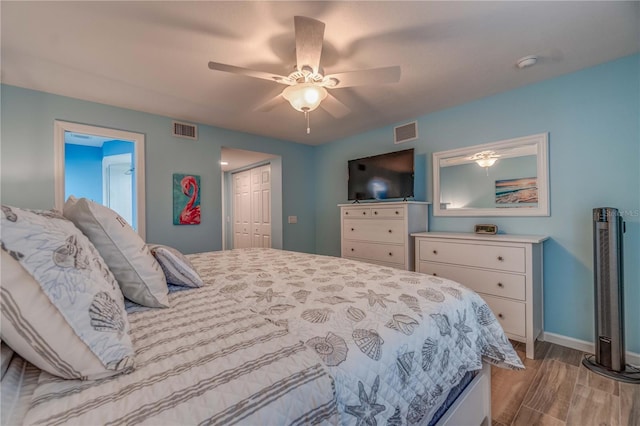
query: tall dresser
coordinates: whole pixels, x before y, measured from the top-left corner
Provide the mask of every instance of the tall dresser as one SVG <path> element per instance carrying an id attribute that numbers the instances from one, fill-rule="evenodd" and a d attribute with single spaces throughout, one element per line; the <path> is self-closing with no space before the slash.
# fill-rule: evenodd
<path id="1" fill-rule="evenodd" d="M 428 202 L 405 201 L 404 202 L 382 202 L 355 204 L 339 204 L 341 217 L 341 256 L 400 269 L 414 270 L 414 246 L 411 240 L 410 233 L 428 231 Z"/>
<path id="2" fill-rule="evenodd" d="M 426 232 L 412 234 L 415 238 L 416 271 L 454 280 L 474 290 L 484 299 L 495 315 L 509 338 L 526 343 L 526 358 L 534 358 L 534 342 L 543 330 L 543 242 L 549 237 L 526 235 L 485 235 L 470 233 Z"/>

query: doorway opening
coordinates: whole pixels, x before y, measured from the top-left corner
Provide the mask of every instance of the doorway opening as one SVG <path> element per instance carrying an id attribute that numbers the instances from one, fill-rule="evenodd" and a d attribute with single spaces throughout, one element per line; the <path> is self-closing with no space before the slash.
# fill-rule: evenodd
<path id="1" fill-rule="evenodd" d="M 85 197 L 114 210 L 134 228 L 143 239 L 145 238 L 144 201 L 144 135 L 140 134 L 80 124 L 56 121 L 55 126 L 55 203 L 57 209 L 62 210 L 65 200 L 72 195 L 78 198 Z"/>
<path id="2" fill-rule="evenodd" d="M 222 147 L 221 152 L 222 196 L 223 216 L 222 214 L 223 249 L 251 247 L 265 247 L 282 248 L 282 164 L 281 157 L 265 153 Z"/>

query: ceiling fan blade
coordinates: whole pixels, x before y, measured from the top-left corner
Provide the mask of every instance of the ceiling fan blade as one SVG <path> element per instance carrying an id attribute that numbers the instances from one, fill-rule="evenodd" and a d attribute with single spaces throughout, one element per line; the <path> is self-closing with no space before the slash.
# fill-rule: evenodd
<path id="1" fill-rule="evenodd" d="M 374 85 L 390 83 L 395 83 L 400 80 L 401 72 L 400 66 L 393 66 L 391 67 L 387 67 L 339 73 L 325 76 L 323 85 L 333 88 L 340 88 L 367 85 Z M 337 80 L 336 84 L 332 86 L 330 83 L 333 80 Z"/>
<path id="2" fill-rule="evenodd" d="M 341 118 L 349 114 L 351 110 L 347 106 L 332 95 L 328 93 L 326 98 L 321 102 L 320 107 L 327 111 L 329 114 L 335 118 Z"/>
<path id="3" fill-rule="evenodd" d="M 269 73 L 235 66 L 231 65 L 214 62 L 209 62 L 208 66 L 211 70 L 215 70 L 237 74 L 243 75 L 251 77 L 263 79 L 280 83 L 284 84 L 288 84 L 286 81 L 287 77 Z"/>
<path id="4" fill-rule="evenodd" d="M 285 101 L 280 92 L 279 94 L 269 100 L 256 108 L 255 107 L 255 111 L 262 112 L 267 112 L 271 110 Z"/>
<path id="5" fill-rule="evenodd" d="M 322 49 L 325 25 L 324 23 L 311 18 L 300 16 L 294 16 L 296 47 L 297 67 L 300 72 L 304 66 L 310 67 L 314 73 L 318 72 Z"/>

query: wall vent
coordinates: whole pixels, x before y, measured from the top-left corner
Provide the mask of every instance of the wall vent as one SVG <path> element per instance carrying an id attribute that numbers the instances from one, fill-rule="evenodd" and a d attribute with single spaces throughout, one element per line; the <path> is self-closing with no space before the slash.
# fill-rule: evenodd
<path id="1" fill-rule="evenodd" d="M 197 126 L 192 124 L 183 122 L 173 121 L 173 136 L 194 140 L 198 140 Z"/>
<path id="2" fill-rule="evenodd" d="M 417 139 L 418 135 L 417 121 L 394 127 L 394 144 L 398 144 Z"/>

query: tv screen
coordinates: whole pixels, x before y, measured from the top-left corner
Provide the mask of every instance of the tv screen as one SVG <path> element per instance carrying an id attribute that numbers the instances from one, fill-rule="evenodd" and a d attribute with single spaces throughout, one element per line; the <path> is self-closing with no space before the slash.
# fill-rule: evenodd
<path id="1" fill-rule="evenodd" d="M 414 149 L 405 150 L 358 159 L 348 161 L 348 200 L 380 200 L 396 198 L 406 198 L 414 196 Z"/>

